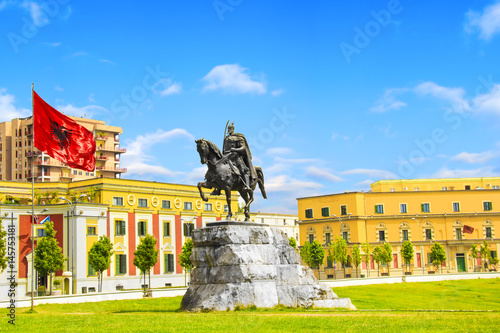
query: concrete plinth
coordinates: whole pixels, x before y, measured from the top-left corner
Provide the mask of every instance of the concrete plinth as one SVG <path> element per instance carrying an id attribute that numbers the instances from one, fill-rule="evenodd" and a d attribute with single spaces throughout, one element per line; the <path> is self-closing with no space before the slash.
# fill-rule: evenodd
<path id="1" fill-rule="evenodd" d="M 206 224 L 205 228 L 195 230 L 193 236 L 194 245 L 191 260 L 194 265 L 189 288 L 182 301 L 182 309 L 186 311 L 224 310 L 233 310 L 237 307 L 249 307 L 253 306 L 269 308 L 279 305 L 290 307 L 319 307 L 356 309 L 348 299 L 339 299 L 330 288 L 319 283 L 310 269 L 301 265 L 298 253 L 290 246 L 288 237 L 278 228 L 252 223 L 223 221 Z"/>

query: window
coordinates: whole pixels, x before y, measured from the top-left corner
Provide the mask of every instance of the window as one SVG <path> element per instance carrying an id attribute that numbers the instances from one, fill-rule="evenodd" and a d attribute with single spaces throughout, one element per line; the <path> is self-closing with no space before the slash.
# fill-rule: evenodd
<path id="1" fill-rule="evenodd" d="M 498 185 L 494 185 L 493 184 L 492 189 L 500 189 L 500 186 Z"/>
<path id="2" fill-rule="evenodd" d="M 147 222 L 145 221 L 139 221 L 138 224 L 138 236 L 146 236 L 147 230 Z"/>
<path id="3" fill-rule="evenodd" d="M 404 214 L 407 213 L 407 204 L 400 204 L 400 213 Z"/>
<path id="4" fill-rule="evenodd" d="M 116 254 L 115 257 L 116 270 L 115 274 L 118 275 L 122 275 L 126 274 L 126 255 L 120 254 Z"/>
<path id="5" fill-rule="evenodd" d="M 121 236 L 125 235 L 125 221 L 116 221 L 115 224 L 115 235 L 117 236 Z"/>
<path id="6" fill-rule="evenodd" d="M 455 228 L 456 235 L 456 239 L 458 240 L 462 240 L 462 228 Z"/>
<path id="7" fill-rule="evenodd" d="M 314 240 L 314 234 L 309 234 L 309 243 L 312 244 Z"/>
<path id="8" fill-rule="evenodd" d="M 184 236 L 187 237 L 192 237 L 192 233 L 194 229 L 194 224 L 192 223 L 185 223 L 184 226 Z"/>
<path id="9" fill-rule="evenodd" d="M 491 211 L 492 209 L 492 202 L 483 202 L 483 207 L 484 211 Z"/>
<path id="10" fill-rule="evenodd" d="M 432 258 L 431 253 L 427 253 L 427 263 L 430 264 L 432 263 Z"/>
<path id="11" fill-rule="evenodd" d="M 95 270 L 90 264 L 90 255 L 88 255 L 88 276 L 95 276 L 97 275 Z"/>
<path id="12" fill-rule="evenodd" d="M 432 240 L 432 230 L 430 229 L 425 229 L 425 236 L 426 240 Z"/>
<path id="13" fill-rule="evenodd" d="M 490 257 L 493 258 L 497 258 L 497 251 L 490 251 Z"/>
<path id="14" fill-rule="evenodd" d="M 409 239 L 409 235 L 408 230 L 402 230 L 403 241 L 408 241 Z"/>
<path id="15" fill-rule="evenodd" d="M 45 235 L 45 229 L 41 228 L 39 229 L 37 229 L 37 237 L 45 237 L 46 233 Z"/>
<path id="16" fill-rule="evenodd" d="M 184 202 L 184 210 L 190 210 L 194 209 L 192 207 L 192 202 Z"/>
<path id="17" fill-rule="evenodd" d="M 226 203 L 224 206 L 224 212 L 228 212 L 228 206 Z"/>
<path id="18" fill-rule="evenodd" d="M 138 201 L 138 207 L 148 207 L 148 201 L 147 199 L 143 199 L 139 198 Z"/>
<path id="19" fill-rule="evenodd" d="M 331 242 L 331 234 L 329 233 L 325 233 L 325 244 L 329 245 Z"/>
<path id="20" fill-rule="evenodd" d="M 492 229 L 491 227 L 487 227 L 485 228 L 486 238 L 492 238 Z"/>
<path id="21" fill-rule="evenodd" d="M 212 208 L 212 204 L 210 203 L 205 203 L 205 211 L 210 211 L 214 210 Z"/>
<path id="22" fill-rule="evenodd" d="M 390 188 L 390 192 L 395 192 L 395 188 Z"/>
<path id="23" fill-rule="evenodd" d="M 342 234 L 343 239 L 347 242 L 348 242 L 348 233 L 347 231 L 343 231 Z"/>
<path id="24" fill-rule="evenodd" d="M 378 214 L 383 214 L 384 212 L 384 208 L 382 204 L 377 204 L 379 205 L 375 205 L 375 213 Z"/>
<path id="25" fill-rule="evenodd" d="M 333 264 L 331 260 L 327 257 L 327 267 L 325 268 L 333 268 Z"/>
<path id="26" fill-rule="evenodd" d="M 471 186 L 469 185 L 465 185 L 465 190 L 470 190 L 471 188 Z"/>
<path id="27" fill-rule="evenodd" d="M 347 215 L 347 207 L 346 205 L 342 205 L 340 206 L 341 210 L 341 215 Z"/>
<path id="28" fill-rule="evenodd" d="M 162 200 L 162 209 L 171 209 L 171 204 L 170 200 Z"/>
<path id="29" fill-rule="evenodd" d="M 164 261 L 165 273 L 173 273 L 174 271 L 174 255 L 172 254 L 164 254 Z"/>
<path id="30" fill-rule="evenodd" d="M 123 206 L 123 197 L 113 197 L 113 205 L 118 206 Z"/>
<path id="31" fill-rule="evenodd" d="M 419 191 L 419 187 L 415 187 L 414 190 L 415 191 Z"/>
<path id="32" fill-rule="evenodd" d="M 306 209 L 305 212 L 305 217 L 308 218 L 313 218 L 313 210 L 311 209 Z"/>
<path id="33" fill-rule="evenodd" d="M 163 225 L 163 236 L 166 237 L 170 237 L 170 222 L 164 222 Z"/>
<path id="34" fill-rule="evenodd" d="M 429 213 L 430 211 L 430 204 L 428 203 L 425 203 L 421 204 L 421 211 L 425 213 Z"/>
<path id="35" fill-rule="evenodd" d="M 442 190 L 445 191 L 447 190 L 447 187 L 442 187 Z"/>
<path id="36" fill-rule="evenodd" d="M 96 227 L 87 227 L 87 235 L 96 235 Z"/>
<path id="37" fill-rule="evenodd" d="M 329 214 L 329 207 L 324 207 L 321 209 L 322 217 L 327 217 L 331 216 Z"/>
<path id="38" fill-rule="evenodd" d="M 458 202 L 454 202 L 453 205 L 453 212 L 460 212 L 460 204 Z"/>
<path id="39" fill-rule="evenodd" d="M 379 241 L 385 241 L 385 232 L 386 231 L 382 230 L 377 231 L 379 232 Z"/>

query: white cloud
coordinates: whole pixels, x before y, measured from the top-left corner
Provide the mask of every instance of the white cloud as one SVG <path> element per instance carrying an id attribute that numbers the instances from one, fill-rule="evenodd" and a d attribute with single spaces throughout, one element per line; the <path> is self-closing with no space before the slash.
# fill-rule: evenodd
<path id="1" fill-rule="evenodd" d="M 312 158 L 294 159 L 289 159 L 280 157 L 276 157 L 275 160 L 276 162 L 288 164 L 294 164 L 315 163 L 319 161 L 319 159 Z"/>
<path id="2" fill-rule="evenodd" d="M 425 96 L 429 95 L 436 98 L 441 99 L 451 104 L 453 109 L 457 111 L 468 111 L 471 109 L 470 104 L 465 97 L 466 91 L 462 88 L 453 88 L 441 86 L 433 82 L 429 81 L 417 85 L 414 89 L 415 93 Z"/>
<path id="3" fill-rule="evenodd" d="M 155 144 L 168 141 L 175 138 L 184 138 L 186 139 L 195 140 L 194 136 L 185 130 L 178 128 L 166 132 L 160 129 L 153 133 L 149 133 L 142 135 L 137 136 L 135 140 L 131 142 L 127 145 L 128 149 L 127 154 L 124 155 L 137 157 L 144 156 L 145 149 L 149 148 Z"/>
<path id="4" fill-rule="evenodd" d="M 387 89 L 381 99 L 378 100 L 373 107 L 370 108 L 371 111 L 377 113 L 384 113 L 390 110 L 398 109 L 406 106 L 407 104 L 397 99 L 398 96 L 408 91 L 408 88 L 390 88 L 392 89 Z"/>
<path id="5" fill-rule="evenodd" d="M 340 182 L 344 180 L 330 171 L 326 169 L 320 168 L 314 166 L 310 166 L 306 168 L 306 175 L 309 176 L 332 182 Z"/>
<path id="6" fill-rule="evenodd" d="M 346 141 L 350 139 L 350 137 L 348 136 L 342 136 L 339 134 L 335 132 L 332 132 L 331 140 L 335 140 L 340 137 L 341 138 Z"/>
<path id="7" fill-rule="evenodd" d="M 350 175 L 364 175 L 370 178 L 383 179 L 396 179 L 397 177 L 395 174 L 389 171 L 377 169 L 368 169 L 356 168 L 358 169 L 353 169 L 341 172 L 341 174 Z"/>
<path id="8" fill-rule="evenodd" d="M 152 165 L 148 163 L 140 162 L 133 162 L 131 163 L 126 163 L 127 173 L 129 175 L 139 175 L 140 178 L 144 175 L 158 175 L 170 177 L 175 177 L 179 175 L 179 172 L 174 172 L 162 166 Z"/>
<path id="9" fill-rule="evenodd" d="M 160 92 L 160 94 L 162 97 L 170 95 L 179 94 L 181 93 L 182 89 L 182 83 L 174 82 L 165 89 L 164 90 Z"/>
<path id="10" fill-rule="evenodd" d="M 274 96 L 278 96 L 282 95 L 285 91 L 284 89 L 279 89 L 271 91 L 271 95 Z"/>
<path id="11" fill-rule="evenodd" d="M 116 64 L 112 61 L 107 59 L 100 59 L 99 62 L 107 63 L 109 64 L 114 65 Z"/>
<path id="12" fill-rule="evenodd" d="M 58 47 L 62 45 L 62 43 L 60 42 L 55 42 L 51 43 L 47 42 L 42 42 L 42 44 L 47 46 L 54 47 Z"/>
<path id="13" fill-rule="evenodd" d="M 54 90 L 61 92 L 65 91 L 64 90 L 63 88 L 58 85 L 57 84 L 54 88 Z"/>
<path id="14" fill-rule="evenodd" d="M 323 187 L 323 185 L 315 182 L 311 182 L 303 181 L 298 179 L 292 178 L 286 175 L 278 175 L 280 176 L 272 177 L 266 181 L 265 187 L 267 193 L 276 192 L 294 192 L 294 195 L 300 195 L 305 190 L 315 190 L 319 189 Z"/>
<path id="15" fill-rule="evenodd" d="M 203 88 L 203 92 L 220 90 L 225 93 L 250 93 L 265 94 L 267 90 L 264 82 L 251 78 L 249 74 L 249 70 L 240 66 L 239 64 L 228 64 L 224 65 L 220 65 L 213 68 L 203 79 L 207 83 Z"/>
<path id="16" fill-rule="evenodd" d="M 433 178 L 456 178 L 479 177 L 495 177 L 500 175 L 496 172 L 494 172 L 492 167 L 488 166 L 470 170 L 458 169 L 450 169 L 445 166 L 438 171 L 434 174 Z"/>
<path id="17" fill-rule="evenodd" d="M 478 96 L 473 99 L 474 109 L 479 112 L 492 113 L 500 115 L 500 84 L 495 84 L 488 93 L 483 94 Z"/>
<path id="18" fill-rule="evenodd" d="M 464 27 L 466 32 L 470 33 L 479 32 L 479 37 L 485 41 L 489 41 L 492 37 L 500 32 L 500 3 L 495 3 L 495 4 L 485 7 L 483 13 L 479 13 L 475 11 L 469 11 L 466 15 L 466 21 Z"/>
<path id="19" fill-rule="evenodd" d="M 10 121 L 15 118 L 27 117 L 31 115 L 31 111 L 27 109 L 22 108 L 18 108 L 14 105 L 15 101 L 14 95 L 8 94 L 6 88 L 0 88 L 0 122 Z"/>
<path id="20" fill-rule="evenodd" d="M 486 152 L 477 153 L 473 153 L 463 152 L 458 154 L 452 158 L 452 160 L 457 161 L 463 162 L 471 164 L 483 164 L 498 156 L 498 153 L 491 151 L 484 151 Z"/>
<path id="21" fill-rule="evenodd" d="M 31 2 L 27 1 L 22 4 L 22 5 L 25 9 L 29 11 L 30 14 L 34 24 L 38 27 L 41 27 L 46 25 L 51 22 L 50 21 L 47 16 L 43 9 L 39 4 L 35 2 Z"/>
<path id="22" fill-rule="evenodd" d="M 281 155 L 288 155 L 294 152 L 292 148 L 284 147 L 274 147 L 266 150 L 265 154 L 268 155 L 272 156 Z"/>
<path id="23" fill-rule="evenodd" d="M 78 51 L 70 55 L 70 57 L 74 57 L 87 56 L 88 54 L 88 52 L 81 50 L 83 51 Z"/>
<path id="24" fill-rule="evenodd" d="M 355 186 L 360 187 L 366 188 L 370 189 L 371 184 L 375 182 L 371 179 L 367 179 L 367 180 L 362 181 L 355 184 Z"/>
<path id="25" fill-rule="evenodd" d="M 79 117 L 92 118 L 97 114 L 108 111 L 105 108 L 97 105 L 89 105 L 82 107 L 77 107 L 71 104 L 66 104 L 68 105 L 60 105 L 56 106 L 56 109 L 66 115 L 70 116 Z"/>

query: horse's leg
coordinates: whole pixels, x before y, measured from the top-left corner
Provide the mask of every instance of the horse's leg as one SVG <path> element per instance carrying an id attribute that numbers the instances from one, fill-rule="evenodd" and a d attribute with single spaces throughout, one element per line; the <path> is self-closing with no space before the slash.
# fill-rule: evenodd
<path id="1" fill-rule="evenodd" d="M 208 201 L 208 198 L 206 198 L 202 190 L 202 187 L 205 188 L 211 189 L 213 187 L 209 186 L 206 182 L 199 182 L 197 186 L 199 190 L 200 195 L 203 201 Z"/>
<path id="2" fill-rule="evenodd" d="M 253 195 L 253 191 L 248 191 L 248 196 L 247 194 L 248 200 L 246 200 L 246 203 L 244 211 L 245 213 L 245 221 L 249 221 L 250 219 L 250 205 L 254 200 Z"/>
<path id="3" fill-rule="evenodd" d="M 226 195 L 226 199 L 228 207 L 228 216 L 227 214 L 226 220 L 230 220 L 233 214 L 232 215 L 231 202 L 231 188 L 226 186 L 224 189 L 224 191 Z"/>

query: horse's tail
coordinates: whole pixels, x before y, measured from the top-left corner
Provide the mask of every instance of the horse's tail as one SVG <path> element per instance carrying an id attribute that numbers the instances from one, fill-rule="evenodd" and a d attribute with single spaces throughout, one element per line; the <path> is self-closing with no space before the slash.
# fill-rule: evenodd
<path id="1" fill-rule="evenodd" d="M 263 197 L 265 199 L 267 199 L 267 197 L 264 185 L 264 175 L 261 167 L 256 166 L 255 168 L 257 176 L 257 181 Z"/>

